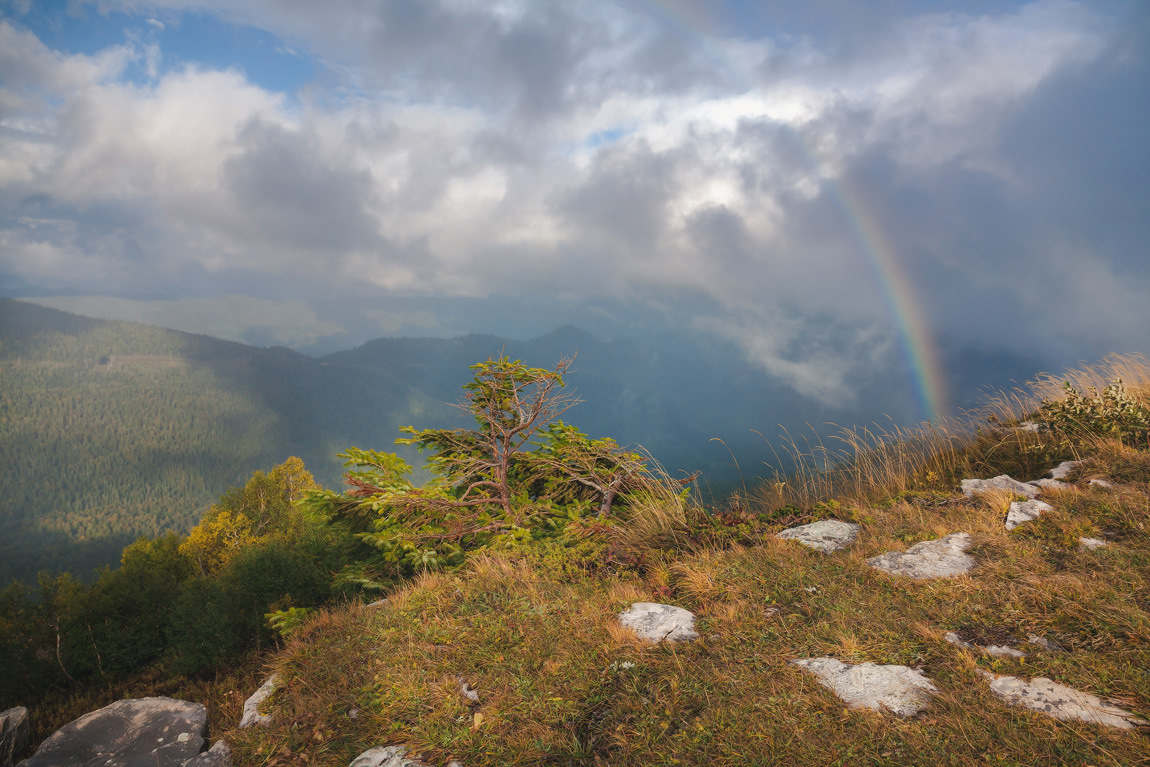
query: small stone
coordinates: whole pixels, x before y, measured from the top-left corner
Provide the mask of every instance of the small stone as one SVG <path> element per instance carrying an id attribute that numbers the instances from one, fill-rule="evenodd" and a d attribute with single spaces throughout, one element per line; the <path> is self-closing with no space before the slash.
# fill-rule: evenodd
<path id="1" fill-rule="evenodd" d="M 1031 499 L 1041 491 L 1034 484 L 1018 482 L 1007 475 L 1001 475 L 990 479 L 985 480 L 975 479 L 964 479 L 961 483 L 962 492 L 967 497 L 972 497 L 977 494 L 993 490 L 1006 490 Z"/>
<path id="2" fill-rule="evenodd" d="M 383 607 L 387 605 L 389 600 L 386 598 L 384 598 L 365 605 L 365 609 L 372 609 L 379 608 Z"/>
<path id="3" fill-rule="evenodd" d="M 1060 719 L 1074 719 L 1124 729 L 1131 729 L 1145 722 L 1129 712 L 1105 702 L 1096 696 L 1076 690 L 1043 677 L 1037 677 L 1028 682 L 1014 676 L 999 676 L 980 670 L 980 674 L 990 681 L 990 687 L 996 696 L 1010 704 L 1023 706 Z"/>
<path id="4" fill-rule="evenodd" d="M 887 710 L 903 716 L 912 716 L 922 710 L 929 702 L 928 693 L 938 691 L 931 680 L 920 672 L 905 666 L 865 663 L 857 665 L 845 664 L 833 658 L 824 657 L 811 659 L 797 659 L 790 662 L 816 675 L 823 686 L 831 690 L 851 708 L 868 708 L 876 710 Z"/>
<path id="5" fill-rule="evenodd" d="M 1057 644 L 1043 637 L 1033 634 L 1029 634 L 1027 639 L 1028 643 L 1039 647 L 1048 652 L 1066 652 L 1063 648 Z"/>
<path id="6" fill-rule="evenodd" d="M 1081 465 L 1082 461 L 1064 461 L 1048 473 L 1049 477 L 1055 480 L 1064 480 Z"/>
<path id="7" fill-rule="evenodd" d="M 1044 512 L 1053 511 L 1053 507 L 1041 501 L 1031 500 L 1023 502 L 1011 502 L 1005 522 L 1005 530 L 1010 531 L 1022 524 L 1036 519 Z"/>
<path id="8" fill-rule="evenodd" d="M 957 646 L 969 649 L 977 649 L 990 655 L 997 657 L 1002 657 L 1025 658 L 1025 653 L 1007 646 L 994 645 L 982 646 L 972 644 L 963 640 L 954 632 L 948 632 L 943 636 L 946 641 Z"/>
<path id="9" fill-rule="evenodd" d="M 1040 425 L 1036 422 L 1032 421 L 1022 421 L 1017 425 L 1016 429 L 1023 432 L 1037 433 L 1040 429 Z"/>
<path id="10" fill-rule="evenodd" d="M 1085 551 L 1091 551 L 1110 545 L 1105 541 L 1100 539 L 1084 537 L 1079 537 L 1079 549 Z"/>
<path id="11" fill-rule="evenodd" d="M 901 575 L 917 579 L 957 576 L 968 572 L 974 565 L 973 558 L 964 553 L 971 543 L 969 534 L 964 532 L 952 534 L 936 540 L 921 542 L 912 546 L 905 552 L 890 552 L 868 559 L 867 563 L 876 569 L 896 575 Z"/>
<path id="12" fill-rule="evenodd" d="M 30 737 L 30 725 L 27 707 L 14 707 L 0 713 L 0 767 L 11 767 L 15 757 L 28 746 Z"/>
<path id="13" fill-rule="evenodd" d="M 827 553 L 845 548 L 856 540 L 860 526 L 836 520 L 822 520 L 816 522 L 784 530 L 778 533 L 776 537 L 797 541 L 805 546 Z"/>
<path id="14" fill-rule="evenodd" d="M 270 723 L 273 718 L 269 715 L 260 713 L 258 708 L 277 688 L 279 679 L 277 674 L 272 674 L 258 690 L 245 701 L 241 720 L 238 728 L 246 728 L 257 724 L 266 725 Z"/>
<path id="15" fill-rule="evenodd" d="M 619 615 L 620 624 L 632 630 L 641 638 L 656 643 L 662 641 L 693 641 L 699 637 L 694 628 L 694 614 L 684 609 L 669 605 L 654 603 L 634 603 L 625 611 Z"/>
<path id="16" fill-rule="evenodd" d="M 408 749 L 404 746 L 389 746 L 387 747 L 375 747 L 364 752 L 351 762 L 349 767 L 431 767 L 418 759 L 418 755 L 407 756 Z"/>
<path id="17" fill-rule="evenodd" d="M 1107 480 L 1099 479 L 1092 479 L 1088 482 L 1090 486 L 1098 487 L 1107 490 L 1111 490 L 1115 489 L 1115 485 Z"/>
<path id="18" fill-rule="evenodd" d="M 1043 490 L 1066 490 L 1072 488 L 1073 485 L 1054 479 L 1042 478 L 1029 483 L 1038 487 Z"/>
<path id="19" fill-rule="evenodd" d="M 457 681 L 459 685 L 461 694 L 470 702 L 476 704 L 480 704 L 480 698 L 478 694 L 462 676 L 457 676 Z"/>

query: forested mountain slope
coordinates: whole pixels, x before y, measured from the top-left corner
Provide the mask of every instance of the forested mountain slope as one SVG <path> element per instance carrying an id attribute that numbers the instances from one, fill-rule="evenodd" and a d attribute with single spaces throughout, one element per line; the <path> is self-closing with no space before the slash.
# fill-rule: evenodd
<path id="1" fill-rule="evenodd" d="M 255 471 L 297 454 L 327 486 L 339 486 L 342 468 L 336 454 L 351 445 L 390 450 L 399 426 L 438 427 L 466 424 L 451 405 L 472 373 L 467 367 L 503 350 L 534 365 L 551 366 L 562 356 L 579 354 L 568 382 L 585 401 L 565 416 L 589 434 L 615 437 L 621 444 L 641 444 L 672 471 L 702 469 L 712 485 L 736 479 L 726 447 L 709 439 L 721 436 L 740 458 L 749 477 L 759 469 L 767 447 L 752 428 L 812 415 L 811 405 L 745 363 L 734 349 L 681 337 L 604 343 L 570 326 L 525 343 L 476 334 L 452 339 L 381 339 L 316 360 L 281 347 L 266 349 L 134 323 L 96 320 L 9 299 L 0 301 L 0 583 L 11 577 L 31 579 L 40 568 L 64 569 L 82 576 L 99 564 L 115 564 L 124 545 L 138 536 L 190 530 L 211 500 Z"/>

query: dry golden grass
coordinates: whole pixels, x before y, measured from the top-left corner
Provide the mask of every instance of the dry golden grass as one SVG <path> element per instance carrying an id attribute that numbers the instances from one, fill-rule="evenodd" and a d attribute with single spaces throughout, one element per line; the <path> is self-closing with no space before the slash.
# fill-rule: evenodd
<path id="1" fill-rule="evenodd" d="M 820 453 L 787 484 L 765 488 L 755 498 L 758 508 L 729 513 L 732 526 L 759 514 L 768 520 L 752 540 L 720 536 L 721 523 L 670 493 L 638 504 L 622 528 L 600 530 L 624 556 L 608 553 L 602 566 L 565 568 L 531 551 L 477 556 L 456 572 L 423 575 L 393 595 L 384 609 L 347 608 L 319 614 L 272 664 L 291 683 L 271 701 L 277 717 L 270 729 L 232 733 L 239 765 L 343 765 L 371 746 L 406 744 L 436 766 L 457 758 L 469 767 L 488 765 L 838 764 L 879 765 L 1150 765 L 1150 733 L 1117 731 L 1011 707 L 994 697 L 979 671 L 1048 678 L 1117 702 L 1147 719 L 1150 709 L 1150 452 L 1103 440 L 1075 445 L 1085 462 L 1074 489 L 1043 494 L 1055 509 L 1007 534 L 1002 523 L 1012 495 L 994 492 L 968 500 L 955 490 L 959 478 L 1003 473 L 1030 480 L 1069 456 L 1059 436 L 976 427 L 972 422 L 844 438 L 849 462 Z M 827 655 L 852 663 L 902 664 L 922 669 L 939 687 L 928 708 L 915 719 L 850 708 L 788 661 Z M 887 575 L 866 565 L 867 558 L 961 530 L 971 534 L 976 567 L 967 575 L 921 582 Z M 649 645 L 618 624 L 616 614 L 640 600 L 674 604 L 695 612 L 700 641 L 682 645 Z M 858 541 L 848 549 L 828 556 L 769 534 L 795 517 L 774 512 L 789 504 L 807 509 L 808 516 L 839 516 L 862 524 Z M 1092 374 L 1104 379 L 1120 374 L 1144 396 L 1150 375 L 1128 358 L 1113 358 Z M 945 642 L 949 630 L 976 644 L 1010 644 L 1027 652 L 1025 659 L 997 658 Z M 994 405 L 1017 421 L 1035 403 L 1018 393 Z M 1110 541 L 1104 550 L 1081 551 L 1077 539 L 1087 535 Z M 1027 642 L 1034 634 L 1066 650 L 1049 653 Z M 460 694 L 460 676 L 479 692 L 478 705 Z M 1118 483 L 1112 491 L 1086 485 L 1093 476 Z"/>

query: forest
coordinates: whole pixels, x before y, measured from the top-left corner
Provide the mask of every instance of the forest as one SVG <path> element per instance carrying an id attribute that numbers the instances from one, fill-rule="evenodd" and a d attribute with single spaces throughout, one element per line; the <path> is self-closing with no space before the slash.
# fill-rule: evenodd
<path id="1" fill-rule="evenodd" d="M 15 577 L 31 585 L 41 570 L 68 572 L 82 581 L 92 581 L 95 567 L 117 563 L 121 549 L 138 537 L 188 532 L 216 497 L 254 472 L 294 456 L 300 457 L 323 485 L 338 486 L 343 469 L 336 455 L 350 445 L 389 450 L 400 426 L 445 427 L 463 423 L 455 403 L 473 362 L 503 351 L 539 365 L 578 353 L 571 375 L 572 387 L 587 402 L 567 414 L 571 422 L 591 434 L 612 434 L 622 443 L 646 447 L 670 472 L 704 470 L 708 489 L 719 492 L 739 481 L 735 458 L 750 482 L 768 456 L 765 442 L 749 426 L 772 423 L 773 413 L 787 409 L 792 418 L 813 421 L 811 404 L 742 361 L 736 351 L 714 344 L 684 347 L 681 339 L 642 345 L 623 340 L 602 342 L 570 326 L 525 343 L 480 334 L 450 339 L 381 339 L 317 359 L 281 347 L 261 348 L 141 324 L 96 320 L 5 298 L 0 300 L 0 483 L 0 585 Z M 416 479 L 429 476 L 413 447 L 394 448 L 413 465 Z"/>

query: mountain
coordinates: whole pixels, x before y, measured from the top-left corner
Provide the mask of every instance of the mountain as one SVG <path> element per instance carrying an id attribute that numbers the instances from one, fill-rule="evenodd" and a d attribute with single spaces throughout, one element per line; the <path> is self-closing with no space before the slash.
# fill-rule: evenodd
<path id="1" fill-rule="evenodd" d="M 301 457 L 319 481 L 332 488 L 341 485 L 342 466 L 336 454 L 351 446 L 398 451 L 415 466 L 422 462 L 412 449 L 393 446 L 399 427 L 438 428 L 469 425 L 455 406 L 474 364 L 500 352 L 538 367 L 552 367 L 563 357 L 577 355 L 566 381 L 583 401 L 563 418 L 594 437 L 611 436 L 622 445 L 642 446 L 673 475 L 701 470 L 700 489 L 719 496 L 771 472 L 778 460 L 767 440 L 778 435 L 777 423 L 809 434 L 830 432 L 825 423 L 865 423 L 889 413 L 897 424 L 912 420 L 904 373 L 892 370 L 887 378 L 855 381 L 855 401 L 832 407 L 802 395 L 749 362 L 736 346 L 710 335 L 680 331 L 606 342 L 568 325 L 526 342 L 476 334 L 450 338 L 382 338 L 316 359 L 283 347 L 264 348 L 135 323 L 94 319 L 0 297 L 0 565 L 0 584 L 11 577 L 30 578 L 45 567 L 86 575 L 97 565 L 116 563 L 122 547 L 138 536 L 188 530 L 220 493 L 293 454 Z M 989 368 L 976 353 L 958 358 L 965 376 L 980 383 L 1007 384 L 977 372 Z"/>

